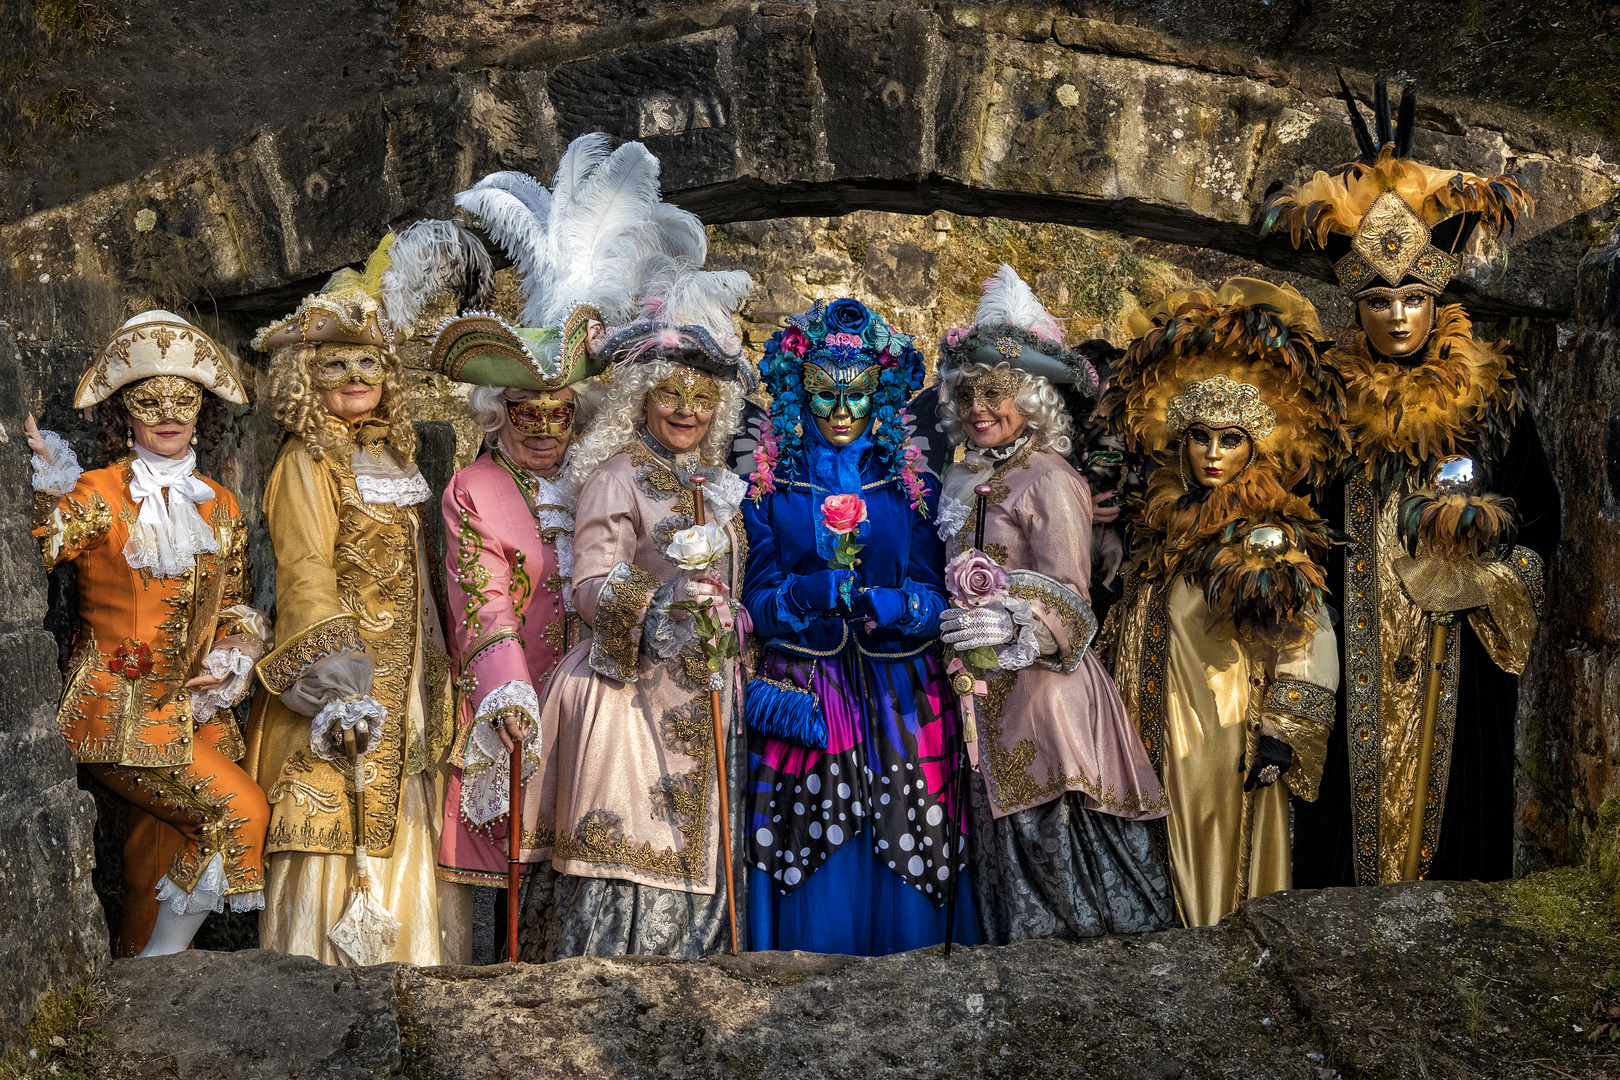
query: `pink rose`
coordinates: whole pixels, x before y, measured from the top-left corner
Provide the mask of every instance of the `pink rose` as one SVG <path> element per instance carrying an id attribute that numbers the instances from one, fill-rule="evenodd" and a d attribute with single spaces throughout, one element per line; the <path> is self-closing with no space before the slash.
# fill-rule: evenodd
<path id="1" fill-rule="evenodd" d="M 945 333 L 945 339 L 948 347 L 954 347 L 968 334 L 972 327 L 953 327 L 947 329 Z"/>
<path id="2" fill-rule="evenodd" d="M 852 494 L 830 495 L 822 501 L 821 510 L 823 522 L 832 533 L 840 536 L 850 534 L 863 522 L 867 520 L 867 506 L 860 496 Z"/>
<path id="3" fill-rule="evenodd" d="M 809 350 L 811 343 L 808 337 L 796 327 L 792 327 L 785 332 L 780 343 L 780 349 L 802 359 Z"/>
<path id="4" fill-rule="evenodd" d="M 829 346 L 842 346 L 857 349 L 864 349 L 865 343 L 861 336 L 849 333 L 840 332 L 828 335 L 825 340 L 825 344 Z"/>
<path id="5" fill-rule="evenodd" d="M 946 568 L 945 577 L 947 588 L 953 599 L 963 606 L 976 607 L 998 598 L 1005 589 L 1009 579 L 1007 571 L 979 549 L 968 549 L 950 561 Z"/>

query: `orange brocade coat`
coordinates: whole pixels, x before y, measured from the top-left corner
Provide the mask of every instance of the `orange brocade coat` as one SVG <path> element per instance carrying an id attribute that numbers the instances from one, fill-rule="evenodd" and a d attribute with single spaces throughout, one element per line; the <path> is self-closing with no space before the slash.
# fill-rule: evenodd
<path id="1" fill-rule="evenodd" d="M 248 589 L 245 528 L 237 501 L 227 489 L 203 476 L 216 497 L 197 506 L 200 514 L 214 529 L 220 552 L 197 557 L 197 569 L 169 579 L 132 569 L 122 554 L 139 509 L 129 498 L 130 470 L 127 460 L 83 474 L 74 489 L 53 506 L 43 492 L 34 532 L 41 541 L 47 569 L 69 560 L 77 563 L 80 598 L 80 625 L 58 716 L 59 727 L 79 762 L 151 767 L 191 764 L 195 733 L 190 694 L 179 689 L 219 635 L 240 632 L 227 609 L 246 603 Z M 244 746 L 231 711 L 225 708 L 210 721 L 223 729 L 209 739 L 226 757 L 239 761 Z"/>

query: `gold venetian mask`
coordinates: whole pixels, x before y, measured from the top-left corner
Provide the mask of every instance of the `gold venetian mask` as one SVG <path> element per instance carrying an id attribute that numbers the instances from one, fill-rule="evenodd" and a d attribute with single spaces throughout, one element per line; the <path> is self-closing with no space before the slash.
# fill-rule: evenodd
<path id="1" fill-rule="evenodd" d="M 1386 357 L 1404 357 L 1416 353 L 1426 345 L 1433 328 L 1436 298 L 1430 293 L 1417 288 L 1368 290 L 1358 296 L 1358 307 L 1361 323 L 1372 348 Z"/>
<path id="2" fill-rule="evenodd" d="M 149 377 L 122 389 L 122 400 L 129 414 L 144 425 L 155 426 L 167 419 L 186 424 L 195 421 L 199 414 L 203 403 L 203 390 L 195 383 L 183 377 L 170 375 Z"/>
<path id="3" fill-rule="evenodd" d="M 683 366 L 677 366 L 671 376 L 653 388 L 648 395 L 650 402 L 656 406 L 678 412 L 711 413 L 717 408 L 720 398 L 720 389 L 715 379 L 703 372 Z"/>
<path id="4" fill-rule="evenodd" d="M 536 398 L 505 402 L 507 416 L 513 428 L 524 437 L 566 438 L 571 431 L 574 422 L 575 404 L 571 399 L 558 398 L 543 392 Z"/>
<path id="5" fill-rule="evenodd" d="M 341 345 L 321 348 L 311 364 L 311 380 L 318 390 L 335 390 L 356 379 L 372 386 L 382 385 L 384 378 L 384 362 L 379 352 L 365 346 Z"/>
<path id="6" fill-rule="evenodd" d="M 968 412 L 981 405 L 993 413 L 999 410 L 1005 400 L 1016 395 L 1022 383 L 1022 374 L 1011 368 L 998 367 L 977 378 L 961 380 L 953 397 L 959 415 Z"/>
<path id="7" fill-rule="evenodd" d="M 1190 491 L 1189 475 L 1205 488 L 1219 488 L 1243 473 L 1253 458 L 1253 441 L 1241 427 L 1211 427 L 1203 423 L 1193 423 L 1183 431 L 1182 481 Z"/>

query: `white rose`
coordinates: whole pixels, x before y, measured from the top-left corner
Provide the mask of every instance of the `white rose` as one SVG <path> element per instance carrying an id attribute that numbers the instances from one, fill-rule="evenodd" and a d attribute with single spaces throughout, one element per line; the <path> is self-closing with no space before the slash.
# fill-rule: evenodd
<path id="1" fill-rule="evenodd" d="M 673 536 L 671 544 L 666 548 L 665 554 L 683 570 L 691 571 L 705 569 L 711 565 L 729 549 L 729 540 L 721 528 L 713 523 L 681 530 Z"/>

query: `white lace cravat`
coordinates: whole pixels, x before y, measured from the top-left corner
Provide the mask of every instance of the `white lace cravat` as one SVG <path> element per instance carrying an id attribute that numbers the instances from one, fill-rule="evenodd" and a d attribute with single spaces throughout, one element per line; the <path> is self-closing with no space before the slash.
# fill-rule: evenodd
<path id="1" fill-rule="evenodd" d="M 196 506 L 214 498 L 214 489 L 193 474 L 197 460 L 193 451 L 178 459 L 163 458 L 137 445 L 131 465 L 130 496 L 139 504 L 139 513 L 123 552 L 131 569 L 149 569 L 155 577 L 178 577 L 193 566 L 196 555 L 218 551 L 218 543 L 213 530 L 203 519 Z M 162 493 L 167 488 L 169 494 L 166 502 Z"/>

